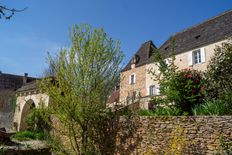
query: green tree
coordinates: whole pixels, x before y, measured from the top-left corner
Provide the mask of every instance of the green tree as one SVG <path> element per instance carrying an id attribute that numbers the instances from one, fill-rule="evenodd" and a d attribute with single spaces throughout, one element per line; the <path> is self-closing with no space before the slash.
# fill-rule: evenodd
<path id="1" fill-rule="evenodd" d="M 213 57 L 211 59 L 207 68 L 207 71 L 205 75 L 206 79 L 206 83 L 205 87 L 206 93 L 207 98 L 211 100 L 214 99 L 221 99 L 225 100 L 227 97 L 227 99 L 232 98 L 232 43 L 231 39 L 227 42 L 222 43 L 222 45 L 215 48 L 215 53 Z"/>
<path id="2" fill-rule="evenodd" d="M 123 58 L 123 53 L 121 52 L 119 42 L 113 40 L 107 36 L 103 29 L 94 29 L 87 25 L 80 25 L 82 26 L 75 25 L 71 32 L 71 40 L 72 44 L 71 48 L 62 48 L 55 58 L 49 55 L 49 64 L 52 66 L 56 76 L 55 79 L 51 78 L 44 78 L 40 83 L 41 89 L 49 95 L 52 101 L 51 106 L 49 106 L 48 111 L 52 116 L 53 120 L 53 131 L 55 131 L 53 135 L 53 144 L 57 144 L 53 147 L 58 151 L 68 154 L 86 154 L 98 151 L 99 147 L 95 138 L 97 137 L 94 123 L 99 122 L 99 119 L 106 114 L 106 105 L 108 97 L 112 89 L 118 83 L 121 62 Z M 69 140 L 69 142 L 65 141 L 65 146 L 59 146 L 63 143 L 60 136 L 61 134 Z M 58 126 L 54 125 L 54 119 L 58 122 Z"/>
<path id="3" fill-rule="evenodd" d="M 174 48 L 172 48 L 169 56 L 166 55 L 162 55 L 159 50 L 155 49 L 154 52 L 154 61 L 157 66 L 158 66 L 159 70 L 159 72 L 156 71 L 158 70 L 150 70 L 149 73 L 153 74 L 154 80 L 158 81 L 160 86 L 160 95 L 162 96 L 154 97 L 153 99 L 153 103 L 160 105 L 160 104 L 164 104 L 169 107 L 167 108 L 160 108 L 162 109 L 166 111 L 167 110 L 175 111 L 174 114 L 176 115 L 189 114 L 193 113 L 191 111 L 194 106 L 194 105 L 198 104 L 202 102 L 203 96 L 202 90 L 203 84 L 202 74 L 198 71 L 194 70 L 188 68 L 180 70 L 175 64 Z M 172 47 L 176 47 L 173 45 L 175 45 L 174 40 L 173 43 Z M 155 110 L 159 112 L 160 109 Z"/>

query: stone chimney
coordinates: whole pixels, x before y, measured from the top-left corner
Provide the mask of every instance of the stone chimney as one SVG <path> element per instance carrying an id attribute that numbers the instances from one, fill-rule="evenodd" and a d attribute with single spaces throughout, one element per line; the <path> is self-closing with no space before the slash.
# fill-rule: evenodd
<path id="1" fill-rule="evenodd" d="M 23 85 L 25 85 L 27 83 L 28 73 L 24 73 L 23 81 Z"/>

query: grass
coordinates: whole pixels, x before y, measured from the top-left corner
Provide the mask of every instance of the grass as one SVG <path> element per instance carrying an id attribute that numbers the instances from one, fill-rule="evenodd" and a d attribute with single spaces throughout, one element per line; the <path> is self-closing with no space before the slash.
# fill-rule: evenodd
<path id="1" fill-rule="evenodd" d="M 219 100 L 216 100 L 212 101 L 206 101 L 205 103 L 198 105 L 193 108 L 193 110 L 192 110 L 194 115 L 214 115 L 218 116 L 223 115 L 231 115 L 232 113 L 231 105 L 232 103 L 227 102 L 225 101 Z"/>
<path id="2" fill-rule="evenodd" d="M 46 138 L 46 134 L 42 132 L 25 131 L 21 131 L 19 132 L 18 132 L 10 138 L 20 141 L 36 140 L 45 140 Z"/>
<path id="3" fill-rule="evenodd" d="M 159 107 L 159 108 L 152 110 L 146 110 L 144 109 L 139 111 L 138 114 L 141 116 L 176 116 L 181 115 L 181 111 L 179 109 L 172 107 L 173 108 L 169 107 Z"/>

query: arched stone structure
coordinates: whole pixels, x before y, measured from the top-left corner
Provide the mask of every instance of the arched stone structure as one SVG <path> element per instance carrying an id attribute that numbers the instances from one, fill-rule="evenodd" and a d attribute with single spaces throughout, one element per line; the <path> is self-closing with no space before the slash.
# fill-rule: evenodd
<path id="1" fill-rule="evenodd" d="M 35 108 L 35 104 L 33 100 L 32 99 L 28 99 L 30 100 L 26 101 L 25 105 L 23 107 L 21 115 L 20 127 L 19 130 L 26 130 L 27 128 L 27 126 L 26 119 L 31 110 Z"/>
<path id="2" fill-rule="evenodd" d="M 36 87 L 36 83 L 30 83 L 17 90 L 16 96 L 17 96 L 15 111 L 14 118 L 14 126 L 17 131 L 25 130 L 27 127 L 26 123 L 25 122 L 25 118 L 30 110 L 32 105 L 33 106 L 36 108 L 40 107 L 43 103 L 44 106 L 48 106 L 49 102 L 49 96 L 44 93 L 40 92 Z"/>

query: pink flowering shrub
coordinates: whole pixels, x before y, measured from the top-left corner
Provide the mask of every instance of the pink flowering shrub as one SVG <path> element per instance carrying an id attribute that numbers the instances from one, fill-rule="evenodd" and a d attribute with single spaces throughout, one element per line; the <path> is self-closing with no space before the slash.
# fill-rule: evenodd
<path id="1" fill-rule="evenodd" d="M 202 102 L 203 98 L 203 91 L 204 87 L 203 86 L 204 81 L 203 83 L 202 73 L 196 70 L 194 70 L 186 68 L 182 70 L 178 70 L 172 74 L 172 77 L 167 80 L 166 81 L 162 86 L 162 91 L 165 96 L 166 94 L 166 98 L 168 102 L 173 103 L 175 107 L 179 109 L 183 113 L 191 114 L 192 109 L 196 104 L 200 104 Z"/>

